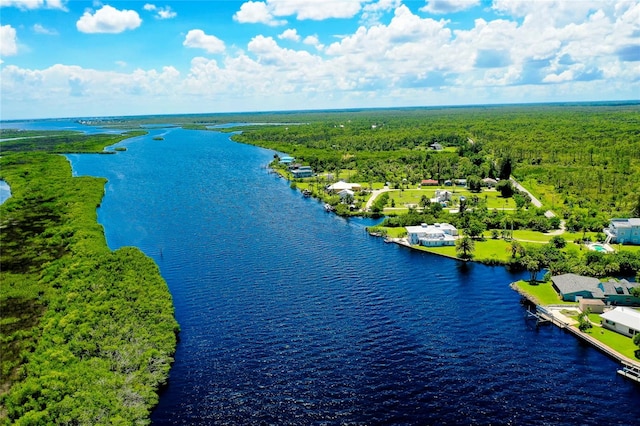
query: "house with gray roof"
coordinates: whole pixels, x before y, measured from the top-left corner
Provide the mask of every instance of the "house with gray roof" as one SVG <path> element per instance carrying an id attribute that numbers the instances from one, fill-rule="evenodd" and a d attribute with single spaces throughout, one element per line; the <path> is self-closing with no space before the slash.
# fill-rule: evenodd
<path id="1" fill-rule="evenodd" d="M 597 278 L 588 277 L 569 273 L 551 277 L 553 285 L 564 301 L 571 301 L 575 302 L 578 298 L 601 298 L 599 297 L 594 297 L 594 292 L 598 296 L 603 296 L 602 291 L 597 287 L 600 282 Z"/>
<path id="2" fill-rule="evenodd" d="M 608 305 L 617 305 L 640 306 L 640 298 L 636 297 L 631 294 L 631 289 L 640 285 L 639 283 L 632 283 L 624 279 L 618 281 L 612 280 L 605 282 L 601 282 L 596 278 L 588 277 L 575 274 L 564 274 L 551 277 L 553 286 L 560 295 L 564 301 L 577 301 L 582 298 L 587 299 L 599 299 Z"/>

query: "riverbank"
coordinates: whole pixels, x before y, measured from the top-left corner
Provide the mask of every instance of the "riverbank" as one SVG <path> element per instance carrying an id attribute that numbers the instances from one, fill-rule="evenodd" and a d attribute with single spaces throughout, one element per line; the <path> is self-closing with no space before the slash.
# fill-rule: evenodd
<path id="1" fill-rule="evenodd" d="M 60 155 L 43 152 L 8 152 L 0 158 L 0 177 L 11 186 L 12 195 L 0 208 L 1 225 L 0 320 L 2 339 L 0 345 L 2 376 L 0 383 L 0 422 L 49 424 L 62 423 L 107 423 L 145 424 L 158 400 L 159 389 L 166 384 L 176 348 L 179 327 L 175 319 L 172 297 L 156 263 L 137 248 L 124 247 L 111 251 L 107 245 L 103 227 L 97 221 L 97 210 L 105 193 L 105 179 L 85 176 L 74 177 L 68 159 Z M 108 139 L 110 145 L 127 137 L 113 136 Z"/>
<path id="2" fill-rule="evenodd" d="M 623 369 L 628 366 L 640 370 L 640 359 L 627 353 L 635 347 L 630 339 L 602 327 L 592 322 L 593 326 L 588 333 L 581 331 L 578 327 L 578 322 L 572 317 L 580 313 L 577 303 L 559 301 L 555 304 L 544 304 L 544 296 L 528 291 L 525 286 L 532 284 L 520 282 L 511 282 L 510 288 L 519 293 L 530 305 L 535 306 L 536 310 L 529 315 L 537 319 L 538 323 L 550 323 L 565 331 L 570 333 L 579 339 L 589 344 L 613 359 L 621 363 Z M 611 341 L 613 336 L 618 342 L 623 342 L 624 348 L 621 344 L 614 346 L 607 344 L 604 340 Z M 632 380 L 639 381 L 633 375 Z"/>

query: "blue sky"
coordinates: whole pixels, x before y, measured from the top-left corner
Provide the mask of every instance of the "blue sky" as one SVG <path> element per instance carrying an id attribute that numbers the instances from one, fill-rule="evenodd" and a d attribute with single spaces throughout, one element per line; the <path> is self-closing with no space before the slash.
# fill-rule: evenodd
<path id="1" fill-rule="evenodd" d="M 640 99 L 640 2 L 633 0 L 606 1 L 566 0 L 269 0 L 240 1 L 132 1 L 0 0 L 0 115 L 2 119 L 260 111 L 306 109 L 448 105 Z"/>

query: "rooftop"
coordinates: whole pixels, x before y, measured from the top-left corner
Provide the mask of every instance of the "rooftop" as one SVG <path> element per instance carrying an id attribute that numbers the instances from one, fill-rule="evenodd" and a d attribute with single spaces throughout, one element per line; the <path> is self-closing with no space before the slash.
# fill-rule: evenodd
<path id="1" fill-rule="evenodd" d="M 554 275 L 551 279 L 561 293 L 564 294 L 577 292 L 585 290 L 592 291 L 598 289 L 598 284 L 601 282 L 596 278 L 588 277 L 569 273 L 555 276 Z"/>
<path id="2" fill-rule="evenodd" d="M 640 312 L 631 308 L 625 307 L 616 307 L 616 308 L 601 315 L 602 318 L 617 323 L 627 326 L 636 330 L 640 330 Z"/>
<path id="3" fill-rule="evenodd" d="M 618 227 L 625 227 L 627 226 L 640 227 L 640 218 L 613 218 L 615 219 L 611 219 L 611 225 Z"/>

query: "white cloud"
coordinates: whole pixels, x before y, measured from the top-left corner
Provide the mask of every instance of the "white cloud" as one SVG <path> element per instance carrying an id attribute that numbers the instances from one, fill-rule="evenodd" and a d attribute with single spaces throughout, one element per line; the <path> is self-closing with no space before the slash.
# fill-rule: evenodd
<path id="1" fill-rule="evenodd" d="M 140 26 L 142 22 L 137 12 L 130 10 L 119 10 L 105 4 L 101 9 L 92 14 L 91 11 L 86 11 L 81 18 L 77 21 L 76 26 L 79 31 L 85 33 L 120 33 L 125 31 L 134 29 Z"/>
<path id="2" fill-rule="evenodd" d="M 257 35 L 245 46 L 228 53 L 222 41 L 199 30 L 188 31 L 183 46 L 205 49 L 209 53 L 226 53 L 219 59 L 195 57 L 182 75 L 173 67 L 151 70 L 112 67 L 119 72 L 109 72 L 59 65 L 43 70 L 28 70 L 5 64 L 1 68 L 0 84 L 3 96 L 3 109 L 15 116 L 34 114 L 33 104 L 43 109 L 42 115 L 103 115 L 133 113 L 208 112 L 221 110 L 248 110 L 415 105 L 622 99 L 640 91 L 640 58 L 637 53 L 640 30 L 640 4 L 636 2 L 591 3 L 602 6 L 585 10 L 581 4 L 565 3 L 559 11 L 560 17 L 549 18 L 550 9 L 542 4 L 537 8 L 522 2 L 512 3 L 520 14 L 516 20 L 504 11 L 509 4 L 501 0 L 495 0 L 501 19 L 478 19 L 464 29 L 455 29 L 451 21 L 419 16 L 403 4 L 396 7 L 391 19 L 371 25 L 364 25 L 324 48 L 316 35 L 303 36 L 293 29 L 282 30 L 278 36 Z M 281 40 L 303 42 L 287 49 L 280 46 Z M 570 8 L 576 7 L 576 17 L 571 17 Z M 220 98 L 228 100 L 221 108 Z M 111 81 L 116 89 L 110 93 Z"/>
<path id="3" fill-rule="evenodd" d="M 378 0 L 380 1 L 365 4 L 362 9 L 361 22 L 365 23 L 368 25 L 374 25 L 379 23 L 379 21 L 384 13 L 393 10 L 398 7 L 402 4 L 402 0 Z"/>
<path id="4" fill-rule="evenodd" d="M 225 46 L 223 41 L 212 35 L 208 35 L 199 29 L 193 29 L 188 32 L 183 43 L 184 47 L 205 49 L 209 53 L 215 54 L 225 52 Z"/>
<path id="5" fill-rule="evenodd" d="M 550 74 L 546 76 L 543 80 L 543 82 L 550 83 L 558 83 L 570 81 L 574 79 L 573 72 L 570 70 L 566 70 L 559 74 Z"/>
<path id="6" fill-rule="evenodd" d="M 38 34 L 49 35 L 58 35 L 57 31 L 53 29 L 49 29 L 40 24 L 34 24 L 33 27 L 33 31 Z"/>
<path id="7" fill-rule="evenodd" d="M 266 3 L 258 1 L 249 1 L 242 4 L 240 10 L 233 15 L 234 20 L 240 23 L 260 23 L 272 26 L 284 25 L 287 21 L 275 19 L 270 9 L 268 8 Z"/>
<path id="8" fill-rule="evenodd" d="M 320 43 L 319 39 L 317 35 L 311 35 L 304 38 L 303 42 L 304 44 L 314 46 L 316 49 L 321 50 L 324 48 L 324 44 Z"/>
<path id="9" fill-rule="evenodd" d="M 266 3 L 275 16 L 290 16 L 295 15 L 298 20 L 322 20 L 330 18 L 351 18 L 361 11 L 362 5 L 367 0 L 328 0 L 320 1 L 298 0 L 267 0 Z"/>
<path id="10" fill-rule="evenodd" d="M 281 33 L 278 37 L 278 38 L 284 40 L 288 40 L 296 42 L 300 41 L 300 34 L 299 36 L 296 29 L 288 29 Z"/>
<path id="11" fill-rule="evenodd" d="M 287 21 L 276 19 L 281 17 L 294 16 L 299 20 L 323 20 L 331 18 L 352 18 L 361 11 L 363 3 L 367 3 L 371 0 L 330 0 L 320 1 L 298 0 L 268 0 L 264 1 L 249 1 L 242 4 L 240 9 L 234 16 L 234 20 L 243 23 L 261 23 L 273 26 L 282 25 Z M 391 0 L 381 0 L 385 4 Z"/>
<path id="12" fill-rule="evenodd" d="M 171 19 L 176 17 L 177 13 L 172 10 L 170 6 L 162 7 L 157 7 L 156 5 L 147 3 L 143 6 L 144 10 L 152 12 L 156 12 L 155 18 L 160 19 Z"/>
<path id="13" fill-rule="evenodd" d="M 0 7 L 16 7 L 23 10 L 30 10 L 42 8 L 66 10 L 63 0 L 0 0 Z"/>
<path id="14" fill-rule="evenodd" d="M 421 11 L 428 12 L 434 14 L 442 14 L 453 13 L 463 11 L 471 8 L 476 6 L 480 4 L 480 0 L 427 0 L 427 4 L 419 10 Z"/>
<path id="15" fill-rule="evenodd" d="M 109 110 L 122 109 L 123 99 L 127 100 L 125 108 L 135 107 L 150 110 L 160 99 L 173 99 L 176 93 L 173 88 L 181 86 L 180 74 L 174 67 L 164 67 L 160 70 L 136 70 L 130 73 L 103 71 L 59 64 L 41 70 L 24 69 L 13 65 L 3 66 L 0 72 L 3 96 L 3 109 L 5 94 L 11 101 L 11 114 L 26 117 L 33 116 L 33 103 L 40 105 L 48 116 L 73 116 L 104 115 L 105 108 Z M 29 88 L 27 93 L 24 88 Z"/>
<path id="16" fill-rule="evenodd" d="M 10 25 L 4 25 L 0 27 L 0 56 L 10 56 L 18 54 L 17 43 L 17 34 L 15 29 Z"/>

